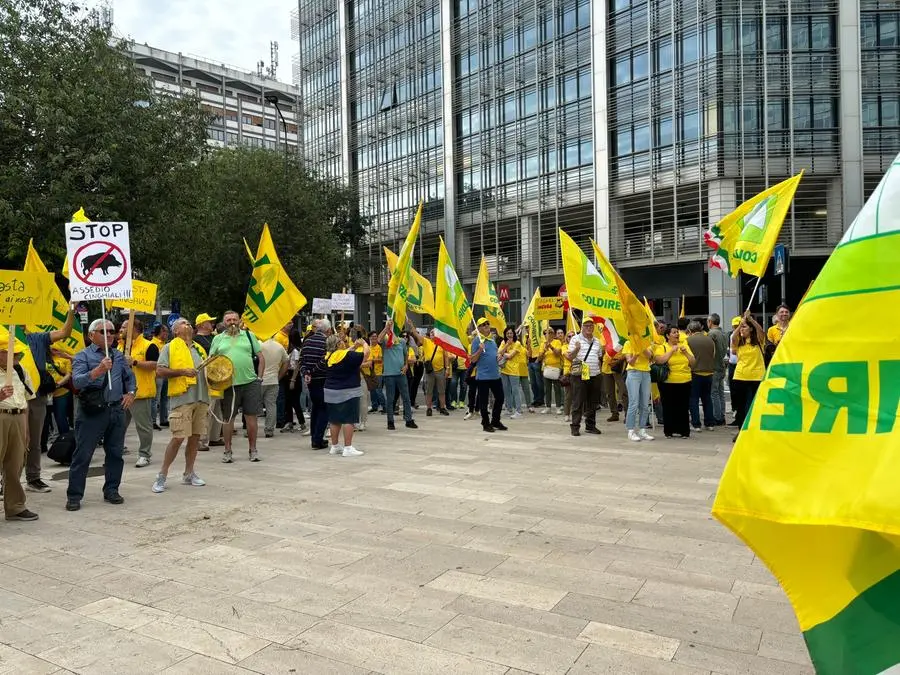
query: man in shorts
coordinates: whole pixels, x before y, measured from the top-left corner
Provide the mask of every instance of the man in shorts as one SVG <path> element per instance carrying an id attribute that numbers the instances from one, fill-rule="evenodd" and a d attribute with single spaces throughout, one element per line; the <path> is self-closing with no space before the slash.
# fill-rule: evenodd
<path id="1" fill-rule="evenodd" d="M 193 329 L 186 319 L 181 318 L 175 321 L 172 328 L 176 337 L 162 348 L 157 365 L 157 376 L 169 380 L 169 420 L 172 437 L 166 449 L 161 469 L 152 487 L 153 492 L 160 493 L 166 490 L 167 473 L 177 456 L 183 441 L 187 439 L 185 454 L 185 468 L 182 478 L 182 484 L 198 487 L 206 484 L 196 473 L 195 468 L 200 436 L 206 433 L 209 397 L 205 375 L 196 371 L 203 359 L 193 338 Z"/>
<path id="2" fill-rule="evenodd" d="M 223 415 L 225 448 L 222 463 L 232 463 L 232 440 L 234 432 L 234 419 L 239 411 L 243 412 L 249 444 L 249 461 L 254 462 L 260 461 L 256 446 L 258 431 L 258 415 L 262 406 L 262 382 L 265 369 L 265 358 L 259 340 L 251 332 L 240 328 L 241 318 L 237 312 L 230 310 L 223 315 L 225 331 L 213 338 L 209 356 L 220 354 L 229 358 L 233 366 L 233 386 L 225 390 L 221 405 Z M 254 367 L 254 358 L 258 358 L 258 364 Z"/>

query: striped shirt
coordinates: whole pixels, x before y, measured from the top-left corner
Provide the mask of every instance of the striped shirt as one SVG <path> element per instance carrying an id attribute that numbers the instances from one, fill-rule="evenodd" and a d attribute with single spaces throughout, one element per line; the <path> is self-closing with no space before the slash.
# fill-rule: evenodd
<path id="1" fill-rule="evenodd" d="M 323 332 L 315 332 L 304 341 L 301 350 L 301 373 L 305 375 L 310 375 L 312 384 L 324 386 L 326 375 L 326 370 L 324 360 L 326 352 L 326 338 Z"/>

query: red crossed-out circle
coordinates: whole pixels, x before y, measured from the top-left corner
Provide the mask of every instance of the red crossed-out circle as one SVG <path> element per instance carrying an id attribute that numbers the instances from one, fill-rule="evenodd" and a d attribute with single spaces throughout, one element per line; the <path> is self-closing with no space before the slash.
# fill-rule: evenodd
<path id="1" fill-rule="evenodd" d="M 126 274 L 128 270 L 128 261 L 120 247 L 115 244 L 104 241 L 92 241 L 78 249 L 76 252 L 71 265 L 72 271 L 78 279 L 89 286 L 98 287 L 106 287 L 111 286 L 119 282 Z M 122 270 L 118 277 L 112 280 L 101 283 L 87 280 L 102 262 L 104 258 L 114 252 L 118 252 L 120 258 L 122 263 Z M 83 275 L 80 271 L 81 267 L 80 262 L 83 257 L 82 254 L 87 248 L 92 246 L 100 246 L 101 248 L 98 253 L 102 252 L 104 254 L 87 273 Z"/>

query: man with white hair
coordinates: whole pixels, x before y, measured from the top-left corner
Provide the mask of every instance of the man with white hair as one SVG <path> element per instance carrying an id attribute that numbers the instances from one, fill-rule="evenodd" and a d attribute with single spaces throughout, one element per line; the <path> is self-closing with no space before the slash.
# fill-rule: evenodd
<path id="1" fill-rule="evenodd" d="M 225 423 L 224 428 L 225 448 L 222 463 L 233 463 L 232 442 L 234 431 L 234 420 L 239 410 L 243 412 L 249 444 L 249 461 L 254 462 L 260 461 L 257 449 L 258 423 L 258 415 L 262 406 L 262 389 L 261 385 L 265 368 L 265 357 L 261 350 L 261 344 L 253 333 L 240 327 L 241 321 L 240 315 L 234 311 L 228 311 L 222 316 L 227 330 L 213 339 L 209 356 L 220 354 L 229 358 L 233 366 L 233 386 L 228 388 L 224 393 L 221 406 Z"/>
<path id="2" fill-rule="evenodd" d="M 118 492 L 124 465 L 125 412 L 134 402 L 136 391 L 136 380 L 122 353 L 108 346 L 116 337 L 115 326 L 108 320 L 98 319 L 91 323 L 89 330 L 90 345 L 75 355 L 72 367 L 72 381 L 79 394 L 75 423 L 76 446 L 69 472 L 66 511 L 79 511 L 84 494 L 88 471 L 94 452 L 102 437 L 105 454 L 105 481 L 102 489 L 104 501 L 113 504 L 121 504 L 125 501 Z"/>
<path id="3" fill-rule="evenodd" d="M 324 399 L 324 389 L 326 374 L 324 359 L 326 352 L 326 336 L 331 327 L 330 321 L 324 318 L 313 321 L 314 332 L 304 340 L 301 351 L 301 372 L 306 383 L 311 404 L 310 422 L 311 446 L 313 450 L 325 449 L 330 446 L 324 439 L 325 430 L 327 425 L 326 405 Z"/>

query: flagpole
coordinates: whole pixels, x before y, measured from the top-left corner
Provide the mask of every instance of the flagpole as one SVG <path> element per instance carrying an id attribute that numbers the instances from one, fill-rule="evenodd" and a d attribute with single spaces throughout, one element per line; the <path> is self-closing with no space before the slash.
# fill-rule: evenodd
<path id="1" fill-rule="evenodd" d="M 757 280 L 755 284 L 745 313 L 750 311 L 750 309 L 761 281 L 761 277 L 757 277 Z"/>
<path id="2" fill-rule="evenodd" d="M 103 326 L 105 358 L 109 358 L 109 345 L 107 337 L 106 318 L 105 300 L 101 299 L 101 313 Z M 112 381 L 111 370 L 107 371 L 108 379 L 108 384 L 110 391 L 112 388 Z"/>

